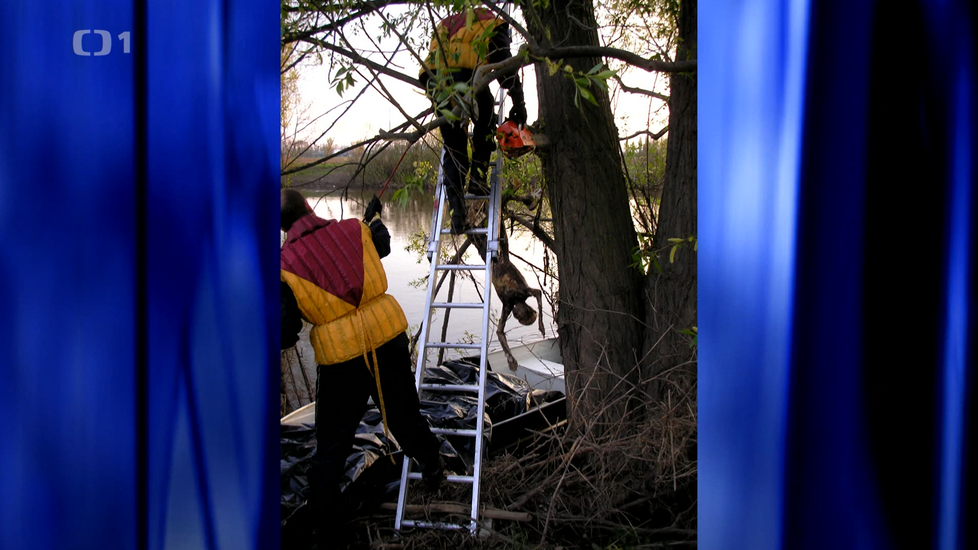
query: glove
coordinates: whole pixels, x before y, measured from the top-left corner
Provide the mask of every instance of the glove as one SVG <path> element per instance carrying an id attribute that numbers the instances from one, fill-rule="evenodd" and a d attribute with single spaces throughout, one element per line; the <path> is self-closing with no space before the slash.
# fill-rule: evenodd
<path id="1" fill-rule="evenodd" d="M 364 214 L 363 221 L 369 225 L 374 219 L 379 217 L 382 211 L 383 207 L 377 195 L 374 195 L 367 207 Z"/>
<path id="2" fill-rule="evenodd" d="M 527 114 L 525 105 L 522 101 L 518 102 L 514 102 L 514 103 L 510 110 L 508 119 L 513 121 L 519 126 L 523 126 L 527 120 Z"/>

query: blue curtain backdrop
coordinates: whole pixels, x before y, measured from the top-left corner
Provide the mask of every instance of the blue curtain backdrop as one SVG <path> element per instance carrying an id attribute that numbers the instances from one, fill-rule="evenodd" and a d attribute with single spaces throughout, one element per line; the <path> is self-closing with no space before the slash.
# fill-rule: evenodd
<path id="1" fill-rule="evenodd" d="M 135 542 L 135 459 L 134 340 L 134 209 L 132 137 L 133 108 L 133 57 L 124 53 L 116 35 L 131 30 L 131 6 L 122 3 L 57 1 L 49 3 L 0 2 L 0 496 L 0 548 L 128 548 Z M 73 51 L 74 34 L 81 29 L 110 31 L 111 54 L 103 56 L 78 56 Z M 101 34 L 80 34 L 82 51 L 97 52 L 104 48 Z M 88 547 L 86 540 L 101 541 Z"/>
<path id="2" fill-rule="evenodd" d="M 707 549 L 965 549 L 977 547 L 978 418 L 975 400 L 975 258 L 978 248 L 976 178 L 976 11 L 969 1 L 877 1 L 872 2 L 744 0 L 699 3 L 700 303 L 699 424 L 699 544 Z"/>
<path id="3" fill-rule="evenodd" d="M 188 548 L 268 548 L 278 543 L 277 482 L 278 432 L 276 399 L 278 375 L 277 306 L 272 289 L 277 280 L 278 224 L 279 86 L 278 67 L 279 5 L 268 0 L 258 3 L 188 0 L 146 3 L 146 205 L 146 291 L 147 377 L 145 389 L 148 417 L 146 469 L 149 550 Z"/>
<path id="4" fill-rule="evenodd" d="M 0 549 L 262 549 L 278 547 L 277 301 L 278 75 L 279 4 L 268 0 L 246 3 L 206 0 L 163 2 L 53 1 L 0 3 L 0 463 Z"/>

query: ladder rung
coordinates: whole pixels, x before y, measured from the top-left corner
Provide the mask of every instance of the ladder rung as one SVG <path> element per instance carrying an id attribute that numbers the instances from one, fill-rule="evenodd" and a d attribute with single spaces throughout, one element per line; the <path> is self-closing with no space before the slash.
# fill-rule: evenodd
<path id="1" fill-rule="evenodd" d="M 430 306 L 433 308 L 447 308 L 470 309 L 481 309 L 484 307 L 484 303 L 478 303 L 447 302 L 443 303 L 434 303 Z"/>
<path id="2" fill-rule="evenodd" d="M 407 527 L 430 528 L 434 529 L 457 530 L 467 530 L 471 528 L 467 525 L 463 525 L 450 523 L 407 520 L 402 520 L 401 524 Z"/>
<path id="3" fill-rule="evenodd" d="M 422 390 L 447 391 L 466 391 L 479 392 L 479 385 L 464 385 L 442 384 L 436 384 L 424 383 L 420 385 Z"/>
<path id="4" fill-rule="evenodd" d="M 468 200 L 487 200 L 490 198 L 489 195 L 483 195 L 467 194 L 463 197 Z"/>
<path id="5" fill-rule="evenodd" d="M 452 343 L 427 343 L 426 346 L 428 348 L 443 349 L 481 349 L 482 344 L 474 344 Z"/>
<path id="6" fill-rule="evenodd" d="M 426 504 L 405 505 L 405 511 L 411 513 L 416 513 L 463 514 L 467 515 L 471 513 L 471 509 L 470 505 L 464 503 L 444 502 L 430 502 Z M 488 519 L 503 519 L 517 521 L 531 521 L 532 515 L 526 512 L 515 512 L 480 506 L 479 511 L 479 516 Z M 380 504 L 380 509 L 384 510 L 393 511 L 397 511 L 397 503 L 386 502 Z"/>
<path id="7" fill-rule="evenodd" d="M 453 483 L 473 483 L 475 477 L 468 475 L 458 475 L 450 474 L 445 477 L 446 481 Z M 409 472 L 408 475 L 408 479 L 414 480 L 418 480 L 422 479 L 422 474 L 415 472 Z"/>
<path id="8" fill-rule="evenodd" d="M 488 228 L 475 228 L 473 229 L 469 229 L 463 232 L 463 234 L 470 235 L 488 235 Z M 452 230 L 447 228 L 441 230 L 440 233 L 444 235 L 448 234 L 452 234 Z"/>
<path id="9" fill-rule="evenodd" d="M 448 264 L 443 264 L 441 265 L 437 265 L 436 269 L 442 270 L 453 271 L 471 271 L 482 270 L 486 269 L 486 265 L 470 265 Z"/>
<path id="10" fill-rule="evenodd" d="M 430 431 L 435 434 L 446 435 L 475 437 L 477 434 L 476 430 L 472 429 L 457 429 L 435 428 L 430 428 Z"/>

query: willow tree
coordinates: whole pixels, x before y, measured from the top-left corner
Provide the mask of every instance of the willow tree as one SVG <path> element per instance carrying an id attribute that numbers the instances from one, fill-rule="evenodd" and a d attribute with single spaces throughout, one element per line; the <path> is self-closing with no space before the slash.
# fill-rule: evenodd
<path id="1" fill-rule="evenodd" d="M 534 224 L 530 227 L 556 255 L 559 277 L 557 324 L 574 424 L 598 433 L 629 418 L 640 419 L 647 381 L 677 361 L 687 363 L 693 356 L 681 331 L 695 325 L 695 299 L 689 302 L 687 289 L 695 287 L 695 262 L 691 243 L 669 263 L 661 254 L 670 238 L 695 236 L 695 62 L 695 6 L 693 1 L 654 0 L 673 9 L 679 19 L 683 45 L 677 58 L 602 45 L 592 0 L 538 0 L 516 3 L 525 25 L 494 3 L 485 3 L 507 21 L 526 40 L 512 60 L 477 69 L 471 88 L 459 91 L 465 96 L 487 86 L 495 78 L 534 64 L 540 109 L 534 131 L 546 136 L 546 145 L 538 149 L 553 226 Z M 450 11 L 470 7 L 470 2 L 364 1 L 321 2 L 306 0 L 283 0 L 283 46 L 300 43 L 303 54 L 325 56 L 334 67 L 334 85 L 348 93 L 355 84 L 366 82 L 380 91 L 405 116 L 402 124 L 366 141 L 376 144 L 393 139 L 416 140 L 462 112 L 462 105 L 425 123 L 427 112 L 409 113 L 383 83 L 396 81 L 420 87 L 416 69 L 435 23 Z M 614 59 L 640 70 L 674 75 L 670 110 L 667 177 L 651 268 L 646 273 L 635 260 L 639 245 L 631 213 L 618 133 L 606 84 L 614 74 L 605 65 Z M 379 44 L 372 56 L 353 46 L 349 34 L 368 31 L 363 21 L 370 16 L 380 21 L 381 36 L 369 38 Z M 684 357 L 659 360 L 656 341 L 686 344 Z M 663 303 L 690 307 L 694 317 L 662 310 Z M 392 51 L 407 52 L 416 62 L 404 68 L 404 59 L 393 57 Z M 392 39 L 396 46 L 380 47 L 379 40 Z"/>

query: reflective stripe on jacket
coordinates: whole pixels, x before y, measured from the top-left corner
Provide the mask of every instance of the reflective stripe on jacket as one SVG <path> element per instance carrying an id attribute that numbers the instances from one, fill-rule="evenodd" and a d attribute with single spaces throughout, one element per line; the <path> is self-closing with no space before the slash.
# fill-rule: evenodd
<path id="1" fill-rule="evenodd" d="M 387 279 L 368 226 L 359 220 L 326 220 L 310 214 L 299 219 L 289 231 L 281 253 L 281 280 L 288 284 L 295 296 L 302 317 L 314 325 L 309 336 L 317 363 L 323 365 L 340 363 L 366 354 L 408 329 L 406 318 L 396 299 L 386 293 Z"/>

